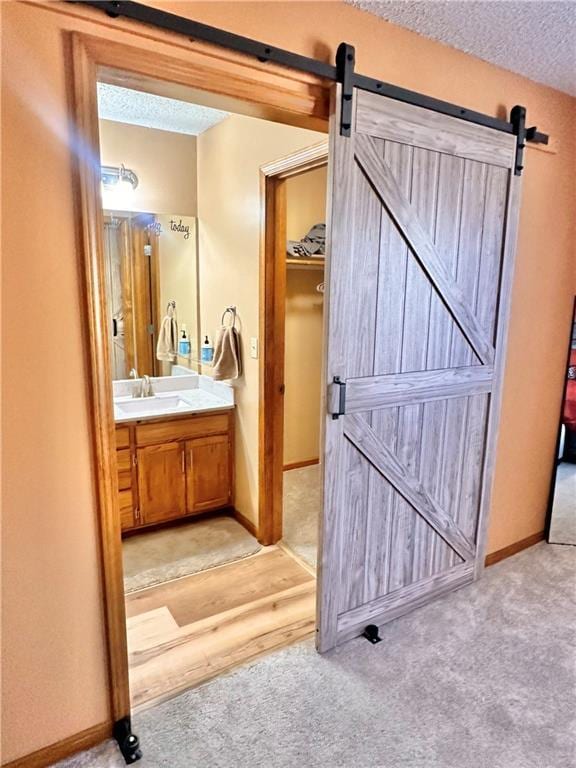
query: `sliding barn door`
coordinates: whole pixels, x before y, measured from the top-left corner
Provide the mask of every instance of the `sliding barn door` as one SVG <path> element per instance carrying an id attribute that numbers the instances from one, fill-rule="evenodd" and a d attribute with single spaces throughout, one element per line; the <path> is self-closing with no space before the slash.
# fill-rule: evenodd
<path id="1" fill-rule="evenodd" d="M 325 432 L 324 499 L 318 605 L 319 650 L 325 650 L 362 633 L 366 625 L 384 623 L 476 578 L 482 567 L 485 522 L 489 509 L 507 321 L 517 212 L 518 179 L 513 174 L 515 142 L 514 136 L 362 91 L 354 93 L 352 136 L 340 137 L 337 113 L 332 124 L 331 146 L 327 353 L 328 412 Z"/>

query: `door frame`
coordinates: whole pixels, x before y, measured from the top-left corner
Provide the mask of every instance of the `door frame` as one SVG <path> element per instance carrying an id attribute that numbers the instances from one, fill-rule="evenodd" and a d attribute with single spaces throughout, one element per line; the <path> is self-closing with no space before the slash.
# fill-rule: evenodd
<path id="1" fill-rule="evenodd" d="M 149 224 L 141 225 L 141 220 L 145 222 L 148 216 L 151 223 L 156 222 L 156 214 L 145 212 L 130 212 L 131 248 L 133 275 L 133 283 L 132 287 L 134 300 L 133 304 L 134 316 L 137 320 L 140 313 L 144 312 L 147 320 L 145 328 L 135 328 L 134 332 L 136 351 L 136 370 L 144 368 L 152 372 L 148 375 L 159 376 L 160 367 L 155 355 L 156 346 L 161 319 L 158 239 L 148 230 Z M 144 254 L 144 241 L 147 237 L 151 250 L 149 257 Z M 145 366 L 139 363 L 140 358 L 145 360 Z M 152 325 L 152 333 L 148 327 Z"/>
<path id="2" fill-rule="evenodd" d="M 106 28 L 102 36 L 77 32 L 67 33 L 65 50 L 70 78 L 72 136 L 70 142 L 74 171 L 82 318 L 87 354 L 86 371 L 100 556 L 111 714 L 113 721 L 120 725 L 131 718 L 120 521 L 116 484 L 117 468 L 109 350 L 105 269 L 103 246 L 103 214 L 100 196 L 100 151 L 96 84 L 99 80 L 144 90 L 153 82 L 157 93 L 161 85 L 163 95 L 182 98 L 184 89 L 197 90 L 201 103 L 315 130 L 328 130 L 329 83 L 314 75 L 296 72 L 268 63 L 257 63 L 251 58 L 202 43 L 192 43 L 184 47 L 168 33 L 145 30 L 140 34 L 120 20 L 113 32 Z"/>
<path id="3" fill-rule="evenodd" d="M 570 365 L 570 361 L 572 349 L 572 334 L 574 325 L 576 321 L 576 296 L 574 296 L 572 303 L 568 336 L 567 351 L 564 369 L 563 368 L 564 375 L 561 393 L 562 391 L 559 409 L 557 435 L 554 445 L 555 447 L 551 470 L 549 492 L 547 503 L 546 516 L 544 530 L 544 539 L 549 542 L 552 521 L 553 509 L 556 486 L 559 461 L 558 455 L 560 450 L 561 434 L 563 423 L 563 415 L 567 392 L 568 385 L 567 372 Z"/>
<path id="4" fill-rule="evenodd" d="M 122 302 L 124 314 L 124 337 L 129 341 L 125 348 L 125 365 L 127 372 L 135 366 L 134 316 L 132 296 L 133 292 L 133 258 L 129 216 L 123 213 L 108 210 L 103 211 L 104 226 L 115 226 L 115 220 L 120 231 L 121 243 L 121 271 L 123 280 L 122 287 Z M 106 266 L 110 269 L 109 261 Z"/>
<path id="5" fill-rule="evenodd" d="M 328 164 L 328 139 L 261 166 L 260 179 L 262 219 L 261 230 L 260 286 L 260 335 L 261 341 L 259 420 L 259 506 L 258 540 L 265 545 L 275 544 L 281 539 L 283 527 L 283 471 L 285 340 L 286 256 L 286 211 L 285 180 Z"/>

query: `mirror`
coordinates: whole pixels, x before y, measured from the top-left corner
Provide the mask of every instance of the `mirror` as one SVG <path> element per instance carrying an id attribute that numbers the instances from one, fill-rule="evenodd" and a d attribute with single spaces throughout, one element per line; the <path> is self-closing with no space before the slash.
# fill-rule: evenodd
<path id="1" fill-rule="evenodd" d="M 564 389 L 557 459 L 550 495 L 551 501 L 549 543 L 576 545 L 576 300 L 575 298 L 570 346 L 568 356 L 568 362 Z"/>
<path id="2" fill-rule="evenodd" d="M 195 369 L 199 356 L 198 325 L 198 307 L 197 221 L 195 217 L 189 216 L 104 210 L 104 250 L 110 324 L 110 350 L 113 379 L 127 379 L 132 369 L 136 369 L 139 375 L 161 376 L 170 375 L 173 363 Z M 167 313 L 174 316 L 178 330 L 174 356 L 163 355 L 164 359 L 158 359 L 157 352 L 159 334 Z"/>

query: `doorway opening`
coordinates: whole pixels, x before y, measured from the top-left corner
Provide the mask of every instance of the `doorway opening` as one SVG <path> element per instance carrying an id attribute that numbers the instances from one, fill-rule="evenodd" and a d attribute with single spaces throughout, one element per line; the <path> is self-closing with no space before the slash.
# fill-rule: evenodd
<path id="1" fill-rule="evenodd" d="M 322 394 L 324 347 L 324 296 L 326 255 L 325 226 L 328 144 L 322 142 L 262 167 L 262 183 L 267 209 L 264 234 L 265 250 L 262 268 L 263 302 L 268 328 L 275 331 L 265 336 L 261 408 L 261 513 L 268 524 L 265 534 L 271 542 L 279 541 L 311 568 L 316 568 L 321 494 L 321 420 L 325 405 Z"/>
<path id="2" fill-rule="evenodd" d="M 325 236 L 327 147 L 320 132 L 221 108 L 212 96 L 208 107 L 201 92 L 180 90 L 173 99 L 158 82 L 137 90 L 102 79 L 98 80 L 98 117 L 101 175 L 102 248 L 109 369 L 96 372 L 102 386 L 111 386 L 121 549 L 131 707 L 146 707 L 211 678 L 224 670 L 312 633 L 315 627 L 316 530 L 320 511 L 319 438 L 321 426 L 322 306 Z M 273 434 L 280 473 L 290 478 L 280 490 L 280 508 L 276 511 L 261 480 L 268 470 L 262 436 Z M 279 415 L 269 410 L 265 383 L 272 360 L 283 379 Z M 280 526 L 273 524 L 279 510 Z"/>
<path id="3" fill-rule="evenodd" d="M 576 297 L 575 297 L 570 326 L 570 337 L 568 347 L 566 374 L 563 384 L 563 395 L 555 459 L 551 482 L 548 515 L 548 542 L 576 546 Z"/>

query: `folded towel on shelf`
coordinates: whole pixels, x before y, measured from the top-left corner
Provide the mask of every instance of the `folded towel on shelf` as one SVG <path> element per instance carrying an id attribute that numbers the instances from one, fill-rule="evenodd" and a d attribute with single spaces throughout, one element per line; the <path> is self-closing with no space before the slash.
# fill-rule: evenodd
<path id="1" fill-rule="evenodd" d="M 159 331 L 156 352 L 156 356 L 158 360 L 168 362 L 175 362 L 177 358 L 178 334 L 178 328 L 173 307 L 170 304 L 167 309 L 167 313 L 162 322 Z"/>
<path id="2" fill-rule="evenodd" d="M 242 370 L 241 363 L 239 334 L 233 325 L 222 325 L 215 342 L 213 361 L 213 368 L 212 375 L 215 380 L 222 380 L 235 379 L 241 376 Z"/>
<path id="3" fill-rule="evenodd" d="M 288 255 L 294 258 L 312 258 L 316 257 L 321 258 L 325 256 L 326 227 L 324 223 L 320 223 L 313 226 L 304 238 L 299 241 L 288 241 L 287 246 Z"/>

